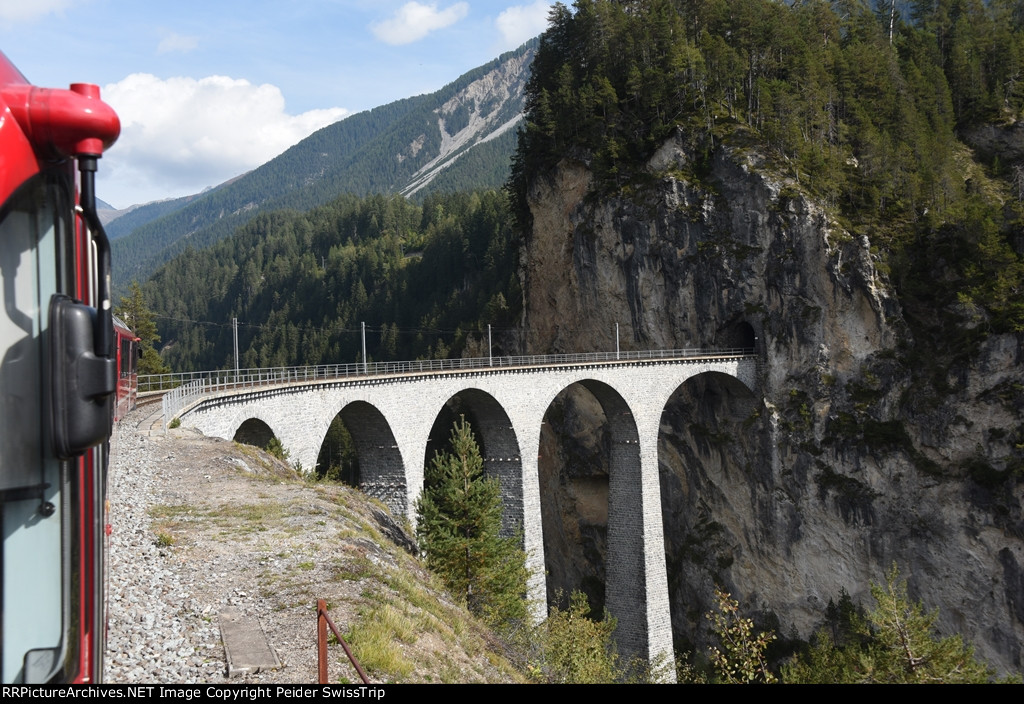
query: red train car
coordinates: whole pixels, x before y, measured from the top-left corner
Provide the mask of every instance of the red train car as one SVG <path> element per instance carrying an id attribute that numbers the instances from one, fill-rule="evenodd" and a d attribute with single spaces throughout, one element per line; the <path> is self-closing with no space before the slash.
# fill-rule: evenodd
<path id="1" fill-rule="evenodd" d="M 140 345 L 140 340 L 120 318 L 114 315 L 113 322 L 114 327 L 117 373 L 117 380 L 116 400 L 114 410 L 114 422 L 119 421 L 130 411 L 135 408 L 137 399 L 138 383 L 137 367 L 141 352 Z"/>
<path id="2" fill-rule="evenodd" d="M 5 683 L 97 682 L 101 677 L 105 631 L 103 558 L 107 451 L 117 379 L 117 365 L 110 297 L 110 248 L 96 213 L 94 177 L 100 155 L 118 137 L 120 126 L 115 112 L 100 100 L 98 86 L 78 83 L 65 90 L 33 87 L 5 56 L 0 55 L 0 349 L 0 516 L 3 522 L 0 641 L 0 680 Z"/>

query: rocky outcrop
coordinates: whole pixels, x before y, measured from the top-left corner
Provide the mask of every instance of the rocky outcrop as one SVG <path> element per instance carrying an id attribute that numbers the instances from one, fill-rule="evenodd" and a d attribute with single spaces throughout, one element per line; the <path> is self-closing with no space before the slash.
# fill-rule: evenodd
<path id="1" fill-rule="evenodd" d="M 964 140 L 985 160 L 991 162 L 993 158 L 998 158 L 1005 167 L 1019 166 L 1024 164 L 1024 122 L 1015 122 L 1011 124 L 1003 125 L 989 123 L 974 125 L 967 129 L 963 135 Z"/>
<path id="2" fill-rule="evenodd" d="M 676 641 L 686 648 L 703 643 L 714 584 L 722 584 L 784 635 L 810 636 L 842 589 L 870 607 L 869 585 L 897 563 L 913 597 L 941 611 L 939 626 L 946 633 L 959 632 L 976 644 L 979 654 L 1005 672 L 1024 668 L 1024 364 L 1024 339 L 990 334 L 967 361 L 949 362 L 917 340 L 868 238 L 846 232 L 793 181 L 774 177 L 758 153 L 720 146 L 697 164 L 678 133 L 648 162 L 648 184 L 609 194 L 594 187 L 585 163 L 570 161 L 532 183 L 528 198 L 534 224 L 521 255 L 528 351 L 535 353 L 614 349 L 617 322 L 623 349 L 754 346 L 763 356 L 761 387 L 756 396 L 710 375 L 680 387 L 663 416 L 660 458 L 666 548 Z M 577 588 L 573 581 L 600 569 L 559 569 L 562 589 Z M 561 481 L 563 497 L 586 482 L 576 467 Z"/>

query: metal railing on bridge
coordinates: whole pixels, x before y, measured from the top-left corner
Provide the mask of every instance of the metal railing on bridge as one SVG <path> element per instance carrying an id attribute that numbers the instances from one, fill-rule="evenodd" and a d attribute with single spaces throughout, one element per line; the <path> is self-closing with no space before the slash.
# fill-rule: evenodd
<path id="1" fill-rule="evenodd" d="M 282 367 L 176 373 L 138 376 L 139 393 L 167 391 L 162 398 L 165 424 L 193 403 L 207 395 L 240 389 L 276 385 L 368 377 L 392 376 L 450 371 L 502 369 L 611 362 L 646 361 L 749 356 L 754 354 L 753 348 L 726 348 L 722 349 L 684 348 L 685 349 L 512 356 L 360 363 L 291 367 Z"/>

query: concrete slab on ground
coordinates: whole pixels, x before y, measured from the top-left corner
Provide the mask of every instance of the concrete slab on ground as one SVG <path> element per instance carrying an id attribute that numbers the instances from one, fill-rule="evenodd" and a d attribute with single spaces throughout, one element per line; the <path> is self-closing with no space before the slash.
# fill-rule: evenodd
<path id="1" fill-rule="evenodd" d="M 227 664 L 227 674 L 229 678 L 248 673 L 255 673 L 263 670 L 280 668 L 281 664 L 276 653 L 269 643 L 258 619 L 254 617 L 244 615 L 238 608 L 226 607 L 219 612 L 219 618 L 222 640 L 224 645 Z"/>

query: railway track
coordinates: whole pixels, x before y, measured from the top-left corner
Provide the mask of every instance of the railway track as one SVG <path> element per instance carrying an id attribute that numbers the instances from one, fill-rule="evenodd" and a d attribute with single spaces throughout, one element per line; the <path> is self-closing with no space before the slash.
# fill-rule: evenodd
<path id="1" fill-rule="evenodd" d="M 163 433 L 163 420 L 162 393 L 151 393 L 137 398 L 135 409 L 127 420 L 128 424 L 134 423 L 131 428 L 141 434 L 150 435 Z"/>

